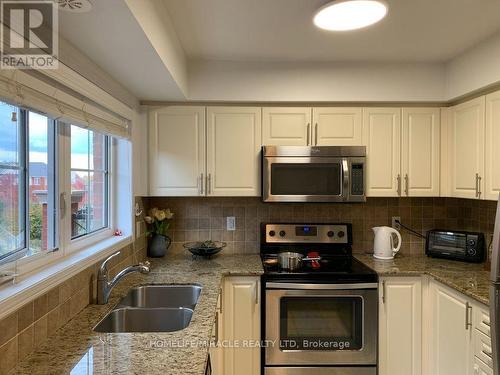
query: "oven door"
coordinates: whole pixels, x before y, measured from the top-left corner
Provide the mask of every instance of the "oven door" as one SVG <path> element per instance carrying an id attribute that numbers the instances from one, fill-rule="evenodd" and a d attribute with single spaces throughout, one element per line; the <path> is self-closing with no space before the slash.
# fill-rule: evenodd
<path id="1" fill-rule="evenodd" d="M 265 366 L 289 365 L 376 365 L 377 361 L 378 320 L 377 283 L 360 284 L 303 284 L 267 282 L 266 287 L 266 319 L 265 338 L 273 345 L 268 345 L 265 350 Z"/>
<path id="2" fill-rule="evenodd" d="M 263 201 L 268 202 L 341 202 L 347 200 L 349 189 L 349 168 L 348 159 L 336 157 L 263 157 L 263 164 L 262 186 Z"/>

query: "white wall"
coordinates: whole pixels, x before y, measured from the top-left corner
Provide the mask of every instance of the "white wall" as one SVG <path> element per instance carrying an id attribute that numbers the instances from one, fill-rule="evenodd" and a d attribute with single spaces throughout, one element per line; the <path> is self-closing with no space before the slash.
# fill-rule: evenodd
<path id="1" fill-rule="evenodd" d="M 444 66 L 437 64 L 391 64 L 321 63 L 316 64 L 282 63 L 256 63 L 213 61 L 199 61 L 191 64 L 189 70 L 189 100 L 211 101 L 313 101 L 317 102 L 326 101 L 354 102 L 367 101 L 389 101 L 393 102 L 420 101 L 442 101 L 444 96 L 445 82 Z"/>
<path id="2" fill-rule="evenodd" d="M 186 95 L 188 90 L 187 64 L 185 54 L 176 33 L 167 10 L 162 2 L 151 0 L 126 0 L 127 5 L 156 51 L 159 57 L 168 70 L 182 92 Z"/>
<path id="3" fill-rule="evenodd" d="M 466 51 L 448 63 L 446 67 L 446 84 L 445 95 L 448 100 L 459 97 L 484 87 L 500 82 L 500 33 Z"/>

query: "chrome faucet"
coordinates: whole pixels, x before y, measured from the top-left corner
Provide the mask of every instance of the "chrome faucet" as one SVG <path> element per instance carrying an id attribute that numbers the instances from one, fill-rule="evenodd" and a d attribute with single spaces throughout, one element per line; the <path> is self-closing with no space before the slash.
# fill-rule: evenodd
<path id="1" fill-rule="evenodd" d="M 108 281 L 108 271 L 107 266 L 110 260 L 119 255 L 121 251 L 118 251 L 110 256 L 104 261 L 100 267 L 98 274 L 97 285 L 97 304 L 107 304 L 111 291 L 116 284 L 125 276 L 130 273 L 135 272 L 140 272 L 146 274 L 150 272 L 150 262 L 139 263 L 138 265 L 130 266 L 127 267 L 121 271 L 110 281 Z"/>

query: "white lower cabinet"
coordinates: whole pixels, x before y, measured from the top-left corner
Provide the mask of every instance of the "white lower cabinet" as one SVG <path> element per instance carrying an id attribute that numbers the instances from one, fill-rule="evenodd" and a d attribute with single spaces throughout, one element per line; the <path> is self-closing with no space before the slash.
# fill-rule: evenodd
<path id="1" fill-rule="evenodd" d="M 379 375 L 420 375 L 422 359 L 422 304 L 421 277 L 388 277 L 381 279 L 379 314 Z"/>
<path id="2" fill-rule="evenodd" d="M 379 375 L 403 374 L 442 375 L 492 375 L 491 344 L 488 307 L 432 279 L 427 283 L 427 277 L 382 277 L 380 281 L 379 330 Z"/>
<path id="3" fill-rule="evenodd" d="M 471 350 L 472 312 L 472 307 L 467 297 L 460 293 L 439 283 L 432 281 L 430 285 L 430 294 L 431 317 L 430 326 L 431 338 L 430 363 L 434 375 L 466 375 L 472 358 L 469 354 Z"/>
<path id="4" fill-rule="evenodd" d="M 234 277 L 226 277 L 223 282 L 220 305 L 217 311 L 217 318 L 218 330 L 214 326 L 215 338 L 224 345 L 218 348 L 212 348 L 210 354 L 212 365 L 212 374 L 217 375 L 260 375 L 260 347 L 256 344 L 260 341 L 261 333 L 260 328 L 261 324 L 260 315 L 260 278 L 247 276 Z"/>

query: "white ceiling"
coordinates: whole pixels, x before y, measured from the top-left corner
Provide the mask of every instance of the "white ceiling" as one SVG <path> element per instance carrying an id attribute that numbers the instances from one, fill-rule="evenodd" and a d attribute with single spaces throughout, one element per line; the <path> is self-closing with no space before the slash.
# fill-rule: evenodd
<path id="1" fill-rule="evenodd" d="M 171 98 L 171 100 L 183 100 L 185 97 L 140 26 L 129 8 L 123 0 L 92 0 L 92 10 L 87 13 L 72 13 L 59 11 L 59 31 L 65 38 L 97 64 L 138 98 L 150 100 L 161 98 Z"/>
<path id="2" fill-rule="evenodd" d="M 389 15 L 379 23 L 368 28 L 355 31 L 337 33 L 320 30 L 313 26 L 312 19 L 314 12 L 327 1 L 323 0 L 156 0 L 164 2 L 186 54 L 191 59 L 246 61 L 308 61 L 327 62 L 332 61 L 383 62 L 445 62 L 493 34 L 500 29 L 500 0 L 386 0 L 389 5 Z"/>

